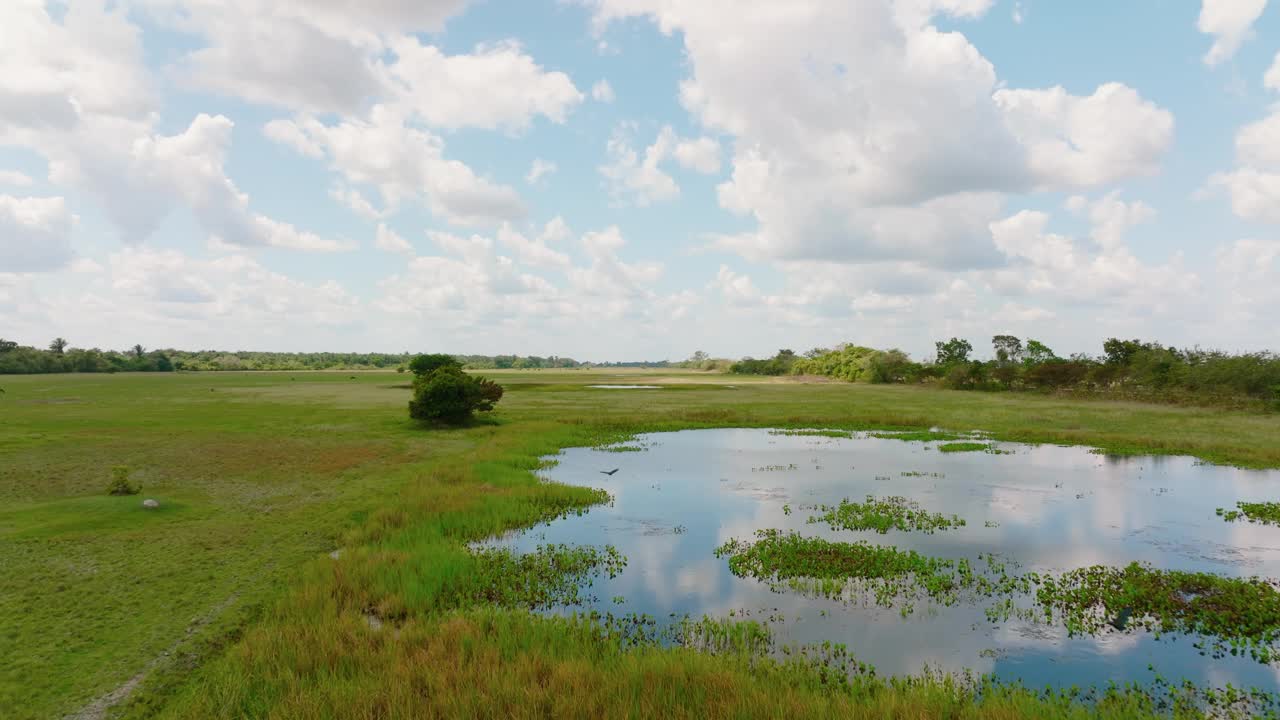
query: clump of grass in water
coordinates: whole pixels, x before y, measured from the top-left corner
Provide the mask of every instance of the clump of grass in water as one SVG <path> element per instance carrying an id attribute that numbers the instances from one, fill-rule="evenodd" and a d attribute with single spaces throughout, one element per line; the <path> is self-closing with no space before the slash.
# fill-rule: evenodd
<path id="1" fill-rule="evenodd" d="M 1096 566 L 1069 571 L 1058 577 L 1045 577 L 1035 595 L 1047 620 L 1059 617 L 1072 634 L 1093 634 L 1104 630 L 1104 625 L 1141 627 L 1159 633 L 1198 634 L 1210 641 L 1196 646 L 1217 656 L 1246 654 L 1265 664 L 1280 658 L 1280 582 L 1258 578 L 1229 578 L 1206 573 L 1160 570 L 1134 562 L 1124 568 Z"/>
<path id="2" fill-rule="evenodd" d="M 992 450 L 991 443 L 983 442 L 948 442 L 938 446 L 938 452 L 987 452 Z"/>
<path id="3" fill-rule="evenodd" d="M 880 432 L 873 432 L 868 434 L 869 437 L 881 439 L 890 439 L 907 441 L 938 442 L 968 440 L 968 435 L 942 431 L 924 430 L 926 431 Z"/>
<path id="4" fill-rule="evenodd" d="M 955 515 L 948 517 L 941 513 L 931 513 L 921 508 L 919 504 L 904 497 L 894 496 L 878 499 L 873 495 L 867 495 L 865 502 L 859 503 L 844 499 L 837 506 L 819 505 L 815 509 L 824 514 L 810 517 L 807 522 L 811 524 L 825 522 L 833 528 L 854 531 L 873 530 L 884 535 L 891 529 L 906 531 L 920 531 L 931 534 L 937 530 L 945 530 L 966 526 L 965 520 Z"/>
<path id="5" fill-rule="evenodd" d="M 1251 522 L 1269 525 L 1280 525 L 1280 503 L 1268 502 L 1251 503 L 1247 502 L 1237 502 L 1237 509 L 1229 510 L 1217 507 L 1216 514 L 1231 523 L 1243 517 Z"/>
<path id="6" fill-rule="evenodd" d="M 830 598 L 843 598 L 848 590 L 865 590 L 871 594 L 879 606 L 890 607 L 896 599 L 909 600 L 922 596 L 946 605 L 956 604 L 962 592 L 984 595 L 1027 593 L 1038 576 L 1031 574 L 1024 576 L 1008 575 L 1005 565 L 988 555 L 986 569 L 977 569 L 966 559 L 952 560 L 924 556 L 914 551 L 859 543 L 836 542 L 768 529 L 756 531 L 756 542 L 730 540 L 715 550 L 717 557 L 727 557 L 731 572 L 741 577 L 751 577 L 767 581 L 777 591 L 789 589 Z M 913 605 L 909 602 L 903 606 L 904 617 L 913 611 Z"/>
<path id="7" fill-rule="evenodd" d="M 852 432 L 839 430 L 809 429 L 785 430 L 772 430 L 768 433 L 773 436 L 825 437 L 830 438 L 841 438 L 848 439 L 853 437 Z"/>

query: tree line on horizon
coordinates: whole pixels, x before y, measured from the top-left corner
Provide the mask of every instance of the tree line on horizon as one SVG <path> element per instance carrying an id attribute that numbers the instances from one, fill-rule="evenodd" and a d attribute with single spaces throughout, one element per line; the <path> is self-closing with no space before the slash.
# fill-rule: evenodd
<path id="1" fill-rule="evenodd" d="M 296 353 L 280 352 L 155 349 L 149 351 L 138 344 L 126 351 L 74 348 L 64 338 L 55 338 L 46 349 L 26 346 L 0 338 L 0 374 L 98 373 L 196 371 L 254 371 L 356 370 L 371 369 L 407 370 L 416 353 Z M 570 358 L 508 355 L 452 355 L 454 359 L 465 369 L 560 369 L 583 367 L 583 363 Z"/>
<path id="2" fill-rule="evenodd" d="M 1270 352 L 1232 354 L 1218 350 L 1182 349 L 1153 342 L 1109 338 L 1103 342 L 1101 356 L 1078 353 L 1064 358 L 1039 341 L 998 334 L 992 338 L 992 358 L 985 360 L 973 358 L 974 346 L 967 340 L 959 338 L 935 342 L 935 358 L 922 362 L 913 361 L 907 353 L 897 349 L 883 350 L 848 343 L 832 348 L 816 348 L 801 355 L 785 348 L 769 359 L 746 358 L 730 365 L 730 373 L 762 375 L 818 375 L 846 381 L 886 384 L 935 383 L 951 389 L 999 391 L 1020 390 L 1063 391 L 1147 400 L 1179 401 L 1258 402 L 1280 410 L 1280 355 Z"/>

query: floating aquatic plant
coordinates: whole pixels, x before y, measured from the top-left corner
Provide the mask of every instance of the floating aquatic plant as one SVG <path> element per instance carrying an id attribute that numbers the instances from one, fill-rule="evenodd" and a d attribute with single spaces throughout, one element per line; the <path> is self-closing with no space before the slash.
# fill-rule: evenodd
<path id="1" fill-rule="evenodd" d="M 811 516 L 807 521 L 812 524 L 825 522 L 835 529 L 859 531 L 873 530 L 883 535 L 892 529 L 904 531 L 921 531 L 927 533 L 966 526 L 965 520 L 955 515 L 947 516 L 941 513 L 931 513 L 925 510 L 917 503 L 900 496 L 877 498 L 873 495 L 867 495 L 865 502 L 855 502 L 845 499 L 837 505 L 819 505 L 815 507 L 822 515 Z"/>
<path id="2" fill-rule="evenodd" d="M 1237 509 L 1229 510 L 1217 507 L 1216 514 L 1226 520 L 1231 522 L 1244 518 L 1250 522 L 1268 525 L 1280 525 L 1280 503 L 1270 502 L 1237 502 Z"/>

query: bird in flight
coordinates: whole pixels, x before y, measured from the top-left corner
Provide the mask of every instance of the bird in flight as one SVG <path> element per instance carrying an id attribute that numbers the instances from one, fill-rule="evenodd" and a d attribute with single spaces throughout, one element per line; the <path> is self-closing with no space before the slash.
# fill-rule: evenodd
<path id="1" fill-rule="evenodd" d="M 602 474 L 608 475 L 611 476 L 620 470 L 618 468 L 614 468 L 614 469 L 607 471 L 598 471 Z"/>

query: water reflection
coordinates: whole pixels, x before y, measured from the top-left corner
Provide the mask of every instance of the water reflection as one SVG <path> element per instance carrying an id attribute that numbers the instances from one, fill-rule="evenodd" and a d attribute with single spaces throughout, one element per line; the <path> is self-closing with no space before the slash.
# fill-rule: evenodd
<path id="1" fill-rule="evenodd" d="M 1267 500 L 1280 490 L 1280 472 L 1247 471 L 1203 464 L 1189 458 L 1105 457 L 1077 447 L 997 444 L 1011 454 L 939 453 L 935 444 L 858 436 L 854 439 L 776 435 L 764 430 L 731 429 L 655 434 L 642 437 L 646 452 L 609 453 L 583 448 L 566 450 L 548 476 L 557 481 L 605 488 L 616 502 L 496 541 L 526 551 L 542 543 L 613 544 L 629 558 L 626 570 L 616 578 L 596 580 L 594 610 L 646 613 L 662 622 L 683 614 L 785 619 L 772 625 L 780 643 L 842 642 L 882 674 L 915 674 L 925 668 L 986 673 L 1040 687 L 1151 680 L 1149 665 L 1169 679 L 1280 690 L 1276 671 L 1249 659 L 1201 657 L 1191 638 L 1155 637 L 1142 631 L 1070 638 L 1062 627 L 1015 620 L 992 625 L 980 603 L 947 607 L 916 601 L 914 613 L 904 619 L 897 608 L 772 592 L 763 582 L 735 577 L 712 550 L 730 538 L 748 539 L 760 528 L 796 529 L 807 535 L 890 544 L 938 557 L 975 559 L 978 554 L 997 553 L 1028 571 L 1062 571 L 1094 564 L 1122 566 L 1136 560 L 1164 568 L 1233 575 L 1280 576 L 1280 528 L 1222 521 L 1214 511 L 1242 500 Z M 822 524 L 807 524 L 808 511 L 784 512 L 784 507 L 862 499 L 867 494 L 906 496 L 931 511 L 960 515 L 968 526 L 931 534 L 834 531 Z M 620 467 L 612 477 L 598 471 Z"/>

